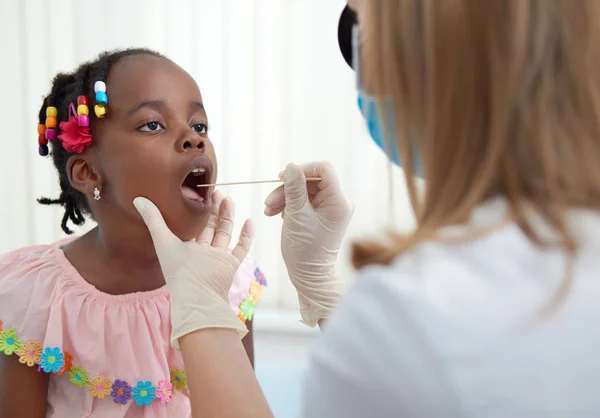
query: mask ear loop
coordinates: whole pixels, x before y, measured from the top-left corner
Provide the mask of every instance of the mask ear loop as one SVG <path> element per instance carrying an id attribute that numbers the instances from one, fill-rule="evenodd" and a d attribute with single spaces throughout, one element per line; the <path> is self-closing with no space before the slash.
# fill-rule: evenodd
<path id="1" fill-rule="evenodd" d="M 356 88 L 361 91 L 362 85 L 360 78 L 360 52 L 359 48 L 360 42 L 360 36 L 358 24 L 354 24 L 352 27 L 352 68 L 354 69 L 355 73 Z"/>
<path id="2" fill-rule="evenodd" d="M 387 162 L 388 184 L 388 222 L 391 226 L 395 226 L 396 219 L 395 218 L 395 209 L 394 190 L 393 165 L 389 157 Z"/>

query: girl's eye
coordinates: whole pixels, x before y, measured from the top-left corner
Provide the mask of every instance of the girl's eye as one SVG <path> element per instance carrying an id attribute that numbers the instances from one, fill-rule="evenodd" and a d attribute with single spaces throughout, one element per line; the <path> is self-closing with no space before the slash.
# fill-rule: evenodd
<path id="1" fill-rule="evenodd" d="M 202 123 L 198 124 L 196 124 L 191 127 L 194 129 L 195 133 L 196 132 L 200 134 L 206 134 L 208 130 L 208 126 L 206 124 Z"/>
<path id="2" fill-rule="evenodd" d="M 156 132 L 165 128 L 158 122 L 154 121 L 145 124 L 138 128 L 138 131 L 145 132 Z"/>

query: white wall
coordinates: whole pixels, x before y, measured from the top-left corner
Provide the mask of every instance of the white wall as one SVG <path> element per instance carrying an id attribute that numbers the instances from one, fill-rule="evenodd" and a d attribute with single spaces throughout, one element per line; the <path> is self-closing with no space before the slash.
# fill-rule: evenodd
<path id="1" fill-rule="evenodd" d="M 67 71 L 104 50 L 132 46 L 148 47 L 164 53 L 192 74 L 202 90 L 219 159 L 221 181 L 232 181 L 275 178 L 287 162 L 328 159 L 337 167 L 346 191 L 357 206 L 349 235 L 354 236 L 379 233 L 389 219 L 387 170 L 384 156 L 369 139 L 357 108 L 353 73 L 345 64 L 337 46 L 337 22 L 344 0 L 51 0 L 0 0 L 0 31 L 2 64 L 0 68 L 0 120 L 2 128 L 0 142 L 0 252 L 26 245 L 51 242 L 60 238 L 61 209 L 38 206 L 34 200 L 41 196 L 57 197 L 59 188 L 51 160 L 37 156 L 36 115 L 53 76 L 60 71 Z M 279 251 L 279 220 L 262 217 L 262 202 L 270 190 L 269 186 L 248 186 L 225 189 L 237 202 L 239 218 L 252 217 L 257 221 L 258 233 L 252 253 L 271 281 L 262 308 L 295 308 L 296 298 L 287 282 Z M 395 223 L 406 229 L 414 223 L 406 199 L 400 196 L 394 210 Z M 403 196 L 404 186 L 401 174 L 395 171 L 395 189 Z M 344 257 L 339 270 L 346 278 L 352 275 Z"/>

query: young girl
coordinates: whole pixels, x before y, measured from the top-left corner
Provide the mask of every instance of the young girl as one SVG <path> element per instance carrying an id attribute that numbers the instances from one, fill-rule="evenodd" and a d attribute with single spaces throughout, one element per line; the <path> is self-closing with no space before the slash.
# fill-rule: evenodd
<path id="1" fill-rule="evenodd" d="M 208 122 L 200 92 L 192 77 L 171 61 L 154 52 L 140 48 L 102 54 L 94 61 L 84 64 L 71 74 L 58 74 L 39 112 L 38 139 L 40 155 L 49 155 L 48 142 L 59 174 L 61 194 L 58 200 L 40 199 L 41 204 L 61 204 L 65 209 L 61 228 L 70 235 L 69 221 L 78 226 L 90 215 L 99 225 L 83 237 L 14 251 L 0 258 L 0 417 L 190 417 L 186 378 L 181 355 L 170 346 L 170 302 L 149 232 L 131 202 L 137 196 L 146 196 L 158 205 L 170 228 L 184 241 L 197 238 L 206 226 L 213 206 L 211 189 L 195 187 L 216 181 L 217 165 L 214 150 L 208 136 Z M 249 260 L 241 265 L 230 293 L 232 307 L 251 330 L 252 313 L 266 283 L 259 269 Z M 251 332 L 244 341 L 249 357 L 253 359 Z"/>

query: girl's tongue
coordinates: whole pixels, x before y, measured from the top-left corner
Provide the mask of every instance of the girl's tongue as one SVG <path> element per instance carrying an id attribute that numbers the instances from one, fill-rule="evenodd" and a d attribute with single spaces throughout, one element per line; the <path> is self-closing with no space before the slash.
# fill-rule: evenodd
<path id="1" fill-rule="evenodd" d="M 191 187 L 184 184 L 182 187 L 182 193 L 185 198 L 201 202 L 204 201 L 204 197 L 199 194 L 197 190 L 196 190 Z"/>
<path id="2" fill-rule="evenodd" d="M 208 188 L 204 187 L 197 187 L 209 183 L 210 177 L 209 173 L 206 169 L 198 168 L 191 171 L 184 180 L 181 186 L 181 191 L 184 198 L 196 202 L 203 202 L 208 199 Z"/>
<path id="3" fill-rule="evenodd" d="M 200 188 L 197 186 L 205 184 L 208 182 L 208 176 L 206 170 L 202 170 L 198 169 L 191 172 L 185 179 L 181 186 L 182 191 L 182 195 L 186 198 L 193 201 L 202 202 L 206 199 L 208 190 L 205 188 Z"/>

